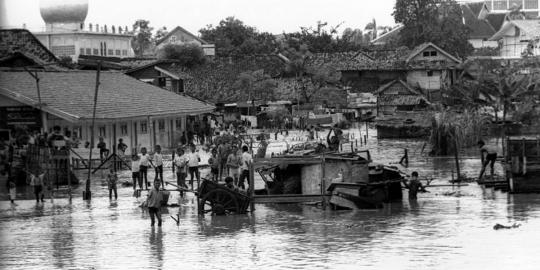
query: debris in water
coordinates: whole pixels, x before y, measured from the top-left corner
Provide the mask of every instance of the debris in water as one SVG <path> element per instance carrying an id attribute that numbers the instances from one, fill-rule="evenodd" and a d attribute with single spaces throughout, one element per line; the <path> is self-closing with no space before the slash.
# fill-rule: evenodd
<path id="1" fill-rule="evenodd" d="M 493 226 L 494 231 L 495 230 L 504 229 L 509 229 L 518 228 L 522 225 L 520 224 L 514 223 L 513 225 L 509 226 L 502 225 L 498 223 L 497 224 Z"/>

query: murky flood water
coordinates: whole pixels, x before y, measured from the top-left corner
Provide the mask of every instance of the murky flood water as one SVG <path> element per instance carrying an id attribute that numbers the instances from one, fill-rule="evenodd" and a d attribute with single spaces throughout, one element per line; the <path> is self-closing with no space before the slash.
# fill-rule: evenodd
<path id="1" fill-rule="evenodd" d="M 6 201 L 0 202 L 0 269 L 11 269 L 232 269 L 261 268 L 284 269 L 419 269 L 508 269 L 512 268 L 537 269 L 540 264 L 540 194 L 514 195 L 483 188 L 474 183 L 460 188 L 444 187 L 430 188 L 430 193 L 420 194 L 417 203 L 409 202 L 406 197 L 402 203 L 387 204 L 385 209 L 364 211 L 330 211 L 307 205 L 256 205 L 256 212 L 247 215 L 207 217 L 198 217 L 194 196 L 190 195 L 181 200 L 175 193 L 169 202 L 179 202 L 180 207 L 169 207 L 163 215 L 165 221 L 162 228 L 150 228 L 148 213 L 139 208 L 142 198 L 133 198 L 131 187 L 120 188 L 118 201 L 109 201 L 104 187 L 94 180 L 92 202 L 81 201 L 79 187 L 71 204 L 63 198 L 37 205 L 34 200 L 19 200 L 14 207 Z M 387 140 L 378 141 L 372 137 L 369 144 L 373 158 L 386 163 L 399 161 L 405 147 L 409 149 L 410 168 L 401 168 L 408 173 L 416 169 L 420 174 L 438 178 L 432 184 L 446 184 L 454 167 L 453 158 L 432 158 L 421 152 L 423 142 L 412 140 L 403 141 Z M 476 175 L 479 166 L 478 153 L 473 149 L 464 154 L 467 158 L 462 160 L 463 171 L 471 176 Z M 516 223 L 521 224 L 520 228 L 494 231 L 493 226 L 498 223 L 505 225 Z M 179 213 L 181 218 L 179 226 L 169 217 Z"/>

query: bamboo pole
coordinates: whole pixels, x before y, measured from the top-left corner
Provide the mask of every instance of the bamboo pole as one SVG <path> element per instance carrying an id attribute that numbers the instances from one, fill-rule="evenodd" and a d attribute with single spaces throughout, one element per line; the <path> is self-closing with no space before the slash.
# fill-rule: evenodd
<path id="1" fill-rule="evenodd" d="M 457 178 L 456 178 L 459 182 L 461 179 L 460 167 L 459 160 L 459 150 L 457 138 L 454 139 L 455 153 L 455 161 L 457 174 Z"/>
<path id="2" fill-rule="evenodd" d="M 92 155 L 94 144 L 95 119 L 97 103 L 99 86 L 100 82 L 101 61 L 99 61 L 97 65 L 96 81 L 95 86 L 95 90 L 94 101 L 92 121 L 91 128 L 90 141 L 89 161 L 87 178 L 85 191 L 83 194 L 83 200 L 90 200 L 91 198 L 90 184 L 92 161 Z"/>

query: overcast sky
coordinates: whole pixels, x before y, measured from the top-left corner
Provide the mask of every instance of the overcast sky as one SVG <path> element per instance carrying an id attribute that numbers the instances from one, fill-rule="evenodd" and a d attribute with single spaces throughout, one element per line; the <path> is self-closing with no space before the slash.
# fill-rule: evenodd
<path id="1" fill-rule="evenodd" d="M 136 19 L 148 19 L 154 29 L 164 26 L 171 29 L 179 25 L 199 36 L 198 30 L 209 24 L 217 25 L 221 19 L 232 15 L 249 25 L 254 26 L 261 31 L 268 31 L 276 34 L 300 30 L 299 26 L 314 26 L 318 20 L 327 21 L 331 26 L 344 22 L 338 30 L 342 31 L 347 27 L 363 29 L 368 22 L 375 18 L 378 25 L 386 25 L 391 26 L 396 25 L 391 14 L 396 0 L 241 0 L 99 0 L 89 0 L 89 9 L 86 23 L 129 26 L 129 29 Z M 39 0 L 4 0 L 4 10 L 7 16 L 0 22 L 4 28 L 20 28 L 24 24 L 31 30 L 38 30 L 45 27 L 39 11 Z"/>

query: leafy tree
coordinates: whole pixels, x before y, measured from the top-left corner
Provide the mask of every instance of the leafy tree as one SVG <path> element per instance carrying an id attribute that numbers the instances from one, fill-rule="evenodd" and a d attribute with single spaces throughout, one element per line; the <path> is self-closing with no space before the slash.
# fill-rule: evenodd
<path id="1" fill-rule="evenodd" d="M 361 29 L 356 29 L 346 28 L 342 33 L 341 40 L 348 43 L 354 44 L 355 46 L 364 44 L 363 33 Z"/>
<path id="2" fill-rule="evenodd" d="M 289 58 L 286 68 L 287 73 L 294 75 L 298 83 L 298 87 L 297 92 L 306 103 L 310 103 L 313 97 L 324 88 L 329 86 L 338 84 L 341 78 L 340 72 L 337 71 L 330 67 L 325 65 L 319 66 L 310 66 L 308 60 L 312 56 L 311 52 L 307 49 L 307 45 L 303 44 L 296 49 L 294 48 L 287 48 L 286 52 Z"/>
<path id="3" fill-rule="evenodd" d="M 277 45 L 275 41 L 275 37 L 270 33 L 264 32 L 260 32 L 254 27 L 245 25 L 242 21 L 233 17 L 228 17 L 225 19 L 220 21 L 219 25 L 215 26 L 209 25 L 205 28 L 198 31 L 201 33 L 201 38 L 216 45 L 216 56 L 248 55 L 253 54 L 265 54 L 275 52 Z"/>
<path id="4" fill-rule="evenodd" d="M 238 89 L 237 94 L 237 101 L 247 97 L 248 100 L 255 100 L 270 101 L 275 100 L 275 93 L 277 86 L 277 82 L 273 79 L 261 69 L 256 71 L 244 72 L 239 75 L 237 80 L 234 85 L 235 88 Z"/>
<path id="5" fill-rule="evenodd" d="M 153 39 L 155 43 L 160 40 L 168 34 L 169 32 L 165 26 L 164 26 L 160 28 L 156 31 L 156 32 Z"/>
<path id="6" fill-rule="evenodd" d="M 153 28 L 150 26 L 150 22 L 147 20 L 139 19 L 133 24 L 133 28 L 132 32 L 133 36 L 132 41 L 132 47 L 135 53 L 135 55 L 140 57 L 143 56 L 145 51 L 151 48 L 152 44 L 152 32 Z"/>
<path id="7" fill-rule="evenodd" d="M 203 64 L 205 61 L 205 57 L 204 52 L 202 48 L 199 44 L 190 42 L 189 43 L 177 44 L 168 44 L 162 47 L 157 53 L 158 59 L 172 59 L 179 60 L 181 64 L 187 67 L 192 67 L 196 65 Z"/>
<path id="8" fill-rule="evenodd" d="M 396 0 L 393 14 L 395 21 L 404 25 L 400 33 L 400 44 L 412 48 L 420 44 L 427 42 L 432 42 L 448 52 L 463 58 L 469 55 L 473 49 L 468 41 L 469 37 L 469 30 L 463 23 L 461 9 L 458 3 L 453 0 L 417 0 L 413 1 L 407 0 Z"/>

